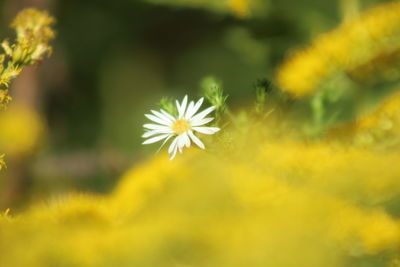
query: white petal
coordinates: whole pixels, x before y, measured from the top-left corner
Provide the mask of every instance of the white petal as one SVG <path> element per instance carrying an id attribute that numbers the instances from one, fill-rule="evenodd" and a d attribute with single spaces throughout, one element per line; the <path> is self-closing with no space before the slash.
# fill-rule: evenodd
<path id="1" fill-rule="evenodd" d="M 188 116 L 186 115 L 190 114 L 190 113 L 194 106 L 194 102 L 192 101 L 191 101 L 188 106 L 184 116 L 187 120 Z"/>
<path id="2" fill-rule="evenodd" d="M 171 128 L 168 127 L 163 125 L 153 124 L 144 124 L 143 127 L 147 129 L 154 130 L 167 130 Z"/>
<path id="3" fill-rule="evenodd" d="M 180 105 L 178 100 L 175 101 L 178 112 L 179 114 L 180 109 Z"/>
<path id="4" fill-rule="evenodd" d="M 182 102 L 182 103 L 178 109 L 179 114 L 179 118 L 182 118 L 184 116 L 186 109 L 187 104 L 187 100 L 188 98 L 186 94 Z"/>
<path id="5" fill-rule="evenodd" d="M 193 120 L 190 122 L 191 126 L 199 126 L 204 125 L 214 120 L 214 118 L 206 118 L 202 119 L 194 121 Z"/>
<path id="6" fill-rule="evenodd" d="M 167 142 L 173 135 L 171 133 L 164 141 L 157 151 L 157 153 L 160 151 Z"/>
<path id="7" fill-rule="evenodd" d="M 153 115 L 149 114 L 145 114 L 146 117 L 152 121 L 153 121 L 160 124 L 168 126 L 172 124 L 171 123 L 169 120 L 164 120 L 157 117 Z"/>
<path id="8" fill-rule="evenodd" d="M 189 133 L 188 134 L 189 136 L 196 145 L 202 149 L 205 149 L 205 147 L 201 140 L 196 136 L 195 136 L 191 130 L 187 132 Z"/>
<path id="9" fill-rule="evenodd" d="M 186 131 L 185 133 L 182 134 L 182 139 L 183 137 L 185 146 L 189 148 L 190 146 L 190 142 L 191 144 L 190 139 Z"/>
<path id="10" fill-rule="evenodd" d="M 169 160 L 173 160 L 177 152 L 177 146 L 175 146 L 173 150 L 174 151 L 171 151 Z"/>
<path id="11" fill-rule="evenodd" d="M 162 109 L 160 109 L 161 113 L 162 113 L 166 116 L 171 120 L 174 121 L 176 120 L 173 116 Z"/>
<path id="12" fill-rule="evenodd" d="M 178 148 L 177 144 L 178 140 L 178 137 L 176 137 L 173 141 L 169 147 L 168 152 L 170 154 L 170 158 L 168 159 L 172 160 L 175 156 Z"/>
<path id="13" fill-rule="evenodd" d="M 207 135 L 213 134 L 219 131 L 220 129 L 216 127 L 193 127 L 192 129 L 196 131 L 204 134 L 209 134 Z"/>
<path id="14" fill-rule="evenodd" d="M 170 135 L 168 134 L 163 134 L 165 135 L 160 135 L 146 140 L 141 144 L 150 144 L 155 143 L 163 139 L 168 137 Z"/>
<path id="15" fill-rule="evenodd" d="M 193 121 L 202 119 L 210 113 L 216 109 L 216 106 L 212 106 L 208 108 L 199 113 L 193 117 L 192 118 Z"/>
<path id="16" fill-rule="evenodd" d="M 186 114 L 186 118 L 189 119 L 198 111 L 202 104 L 204 100 L 204 98 L 200 98 L 202 99 L 199 99 L 192 109 L 191 109 L 189 113 L 189 109 Z"/>
<path id="17" fill-rule="evenodd" d="M 159 118 L 165 121 L 167 121 L 171 123 L 175 120 L 173 119 L 171 119 L 163 114 L 157 111 L 153 110 L 151 110 L 152 113 Z"/>
<path id="18" fill-rule="evenodd" d="M 182 152 L 182 150 L 186 143 L 186 140 L 184 136 L 187 134 L 184 134 L 186 133 L 182 134 L 177 137 L 178 139 L 177 145 L 180 152 L 181 154 Z"/>
<path id="19" fill-rule="evenodd" d="M 177 136 L 172 142 L 169 147 L 168 149 L 168 153 L 172 154 L 170 153 L 173 151 L 174 147 L 175 147 L 177 146 L 178 138 Z"/>
<path id="20" fill-rule="evenodd" d="M 142 138 L 147 138 L 155 135 L 162 134 L 168 134 L 166 133 L 172 134 L 172 130 L 168 129 L 164 129 L 166 130 L 153 130 L 145 132 L 142 136 Z"/>

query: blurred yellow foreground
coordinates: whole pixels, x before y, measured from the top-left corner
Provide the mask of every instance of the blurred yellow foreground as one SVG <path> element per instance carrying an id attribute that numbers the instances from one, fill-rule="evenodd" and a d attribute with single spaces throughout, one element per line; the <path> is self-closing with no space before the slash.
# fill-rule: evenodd
<path id="1" fill-rule="evenodd" d="M 360 265 L 365 261 L 397 265 L 400 240 L 400 223 L 394 217 L 398 211 L 392 204 L 400 194 L 400 152 L 396 149 L 379 150 L 374 146 L 360 146 L 354 141 L 358 135 L 375 134 L 370 128 L 352 126 L 347 135 L 333 133 L 329 139 L 307 143 L 298 138 L 277 138 L 268 133 L 275 126 L 272 119 L 263 123 L 243 123 L 242 130 L 227 130 L 213 145 L 212 152 L 192 150 L 170 162 L 166 155 L 158 156 L 127 172 L 118 186 L 111 195 L 104 197 L 89 195 L 73 195 L 34 206 L 26 212 L 16 216 L 7 210 L 0 219 L 0 266 L 308 266 L 382 266 L 378 265 Z M 398 101 L 396 96 L 384 103 L 381 109 L 360 120 L 375 121 L 379 127 L 382 116 L 392 124 L 392 128 L 380 130 L 381 136 L 398 131 L 400 123 L 400 108 L 386 110 L 392 101 Z M 236 140 L 229 146 L 227 140 Z M 378 130 L 371 121 L 370 127 Z"/>

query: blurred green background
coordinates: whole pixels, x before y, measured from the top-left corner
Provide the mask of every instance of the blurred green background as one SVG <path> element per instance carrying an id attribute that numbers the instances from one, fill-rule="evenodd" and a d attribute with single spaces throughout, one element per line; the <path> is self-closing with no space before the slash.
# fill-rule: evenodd
<path id="1" fill-rule="evenodd" d="M 9 0 L 0 2 L 1 38 L 15 36 L 8 26 L 17 12 L 25 7 L 35 7 L 48 10 L 57 20 L 55 27 L 57 34 L 52 57 L 39 65 L 26 70 L 13 85 L 14 102 L 30 106 L 42 116 L 45 130 L 38 146 L 27 154 L 7 157 L 8 170 L 1 172 L 0 208 L 19 207 L 30 200 L 72 191 L 84 191 L 105 192 L 111 190 L 123 171 L 155 152 L 155 148 L 141 146 L 142 125 L 145 121 L 144 113 L 156 106 L 162 96 L 181 98 L 186 94 L 193 98 L 197 97 L 201 81 L 204 77 L 212 75 L 222 82 L 232 107 L 254 102 L 254 82 L 262 77 L 272 81 L 277 67 L 291 50 L 306 45 L 317 35 L 333 28 L 343 20 L 343 6 L 358 2 L 360 10 L 384 1 L 370 0 L 265 0 L 243 1 L 183 0 L 99 0 L 93 1 L 71 0 Z"/>

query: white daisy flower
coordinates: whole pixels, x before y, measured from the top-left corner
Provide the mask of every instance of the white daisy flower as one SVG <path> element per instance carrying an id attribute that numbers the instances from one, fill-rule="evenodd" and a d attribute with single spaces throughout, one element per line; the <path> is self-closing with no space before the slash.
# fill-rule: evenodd
<path id="1" fill-rule="evenodd" d="M 164 140 L 159 150 L 163 147 L 168 140 L 174 137 L 173 141 L 169 147 L 168 152 L 170 155 L 170 160 L 173 160 L 178 150 L 181 154 L 184 147 L 190 147 L 192 141 L 203 150 L 205 147 L 201 140 L 193 133 L 197 132 L 210 135 L 219 131 L 220 129 L 216 127 L 205 127 L 204 125 L 212 121 L 215 118 L 205 117 L 217 108 L 212 106 L 196 114 L 202 104 L 204 99 L 202 98 L 195 103 L 192 100 L 187 106 L 188 99 L 186 95 L 181 104 L 177 100 L 176 103 L 178 114 L 177 118 L 161 109 L 160 112 L 151 110 L 151 114 L 144 114 L 148 119 L 156 123 L 144 124 L 145 132 L 142 137 L 149 138 L 142 143 L 145 144 L 152 144 Z"/>

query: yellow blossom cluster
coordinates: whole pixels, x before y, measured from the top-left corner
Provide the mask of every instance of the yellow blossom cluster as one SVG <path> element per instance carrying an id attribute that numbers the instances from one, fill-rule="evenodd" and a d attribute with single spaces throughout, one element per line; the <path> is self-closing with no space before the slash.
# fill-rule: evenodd
<path id="1" fill-rule="evenodd" d="M 398 148 L 400 144 L 400 93 L 398 92 L 389 96 L 374 110 L 366 114 L 362 115 L 355 121 L 331 130 L 330 137 L 362 146 L 371 146 L 383 148 Z"/>
<path id="2" fill-rule="evenodd" d="M 34 151 L 45 132 L 45 128 L 43 118 L 34 109 L 19 105 L 11 105 L 7 111 L 0 113 L 0 150 L 7 155 L 14 157 L 17 156 L 28 155 Z"/>
<path id="3" fill-rule="evenodd" d="M 283 90 L 298 98 L 303 98 L 313 93 L 323 83 L 341 73 L 346 72 L 350 73 L 361 66 L 375 60 L 383 55 L 394 53 L 400 49 L 400 3 L 397 1 L 392 1 L 373 8 L 362 13 L 358 16 L 343 23 L 337 28 L 328 33 L 319 36 L 309 47 L 292 53 L 277 71 L 277 82 Z"/>
<path id="4" fill-rule="evenodd" d="M 16 31 L 17 37 L 13 43 L 5 39 L 1 45 L 5 52 L 4 54 L 0 54 L 0 107 L 5 108 L 12 98 L 9 95 L 8 88 L 12 80 L 17 77 L 25 66 L 37 63 L 38 62 L 50 54 L 52 49 L 48 42 L 53 39 L 55 35 L 51 27 L 55 19 L 48 15 L 48 13 L 43 11 L 39 11 L 35 9 L 25 9 L 18 14 L 11 26 Z"/>

